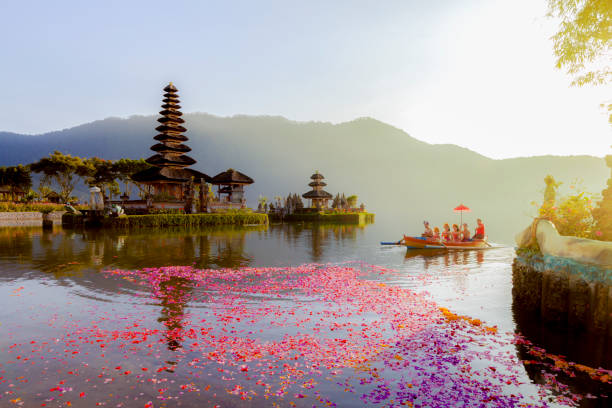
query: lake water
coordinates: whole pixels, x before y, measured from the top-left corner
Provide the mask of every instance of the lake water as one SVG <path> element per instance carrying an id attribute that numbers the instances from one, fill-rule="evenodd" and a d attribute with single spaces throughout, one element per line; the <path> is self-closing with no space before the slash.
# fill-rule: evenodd
<path id="1" fill-rule="evenodd" d="M 584 343 L 562 332 L 540 326 L 535 317 L 524 316 L 512 298 L 512 272 L 513 248 L 505 246 L 480 251 L 446 252 L 407 251 L 400 247 L 382 247 L 379 242 L 399 238 L 397 228 L 375 224 L 366 226 L 309 226 L 301 225 L 187 230 L 93 231 L 67 231 L 57 226 L 47 233 L 36 227 L 0 227 L 0 406 L 154 407 L 249 406 L 520 406 L 521 402 L 539 406 L 609 406 L 610 383 L 601 380 L 601 370 L 593 380 L 585 370 L 573 370 L 572 361 L 594 368 L 612 369 L 605 343 Z"/>

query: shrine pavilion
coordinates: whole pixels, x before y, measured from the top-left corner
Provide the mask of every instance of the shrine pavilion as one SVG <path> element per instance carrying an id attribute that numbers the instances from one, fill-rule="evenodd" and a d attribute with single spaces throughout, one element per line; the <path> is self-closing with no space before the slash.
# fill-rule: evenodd
<path id="1" fill-rule="evenodd" d="M 324 181 L 323 183 L 324 176 L 317 171 L 310 177 L 313 181 L 309 183 L 309 186 L 312 187 L 312 190 L 302 195 L 303 198 L 310 200 L 310 207 L 319 209 L 328 207 L 328 201 L 334 197 L 330 193 L 322 189 L 327 185 Z"/>
<path id="2" fill-rule="evenodd" d="M 254 183 L 254 180 L 248 176 L 231 168 L 228 170 L 218 174 L 211 179 L 210 183 L 217 186 L 218 190 L 218 198 L 221 203 L 241 204 L 241 207 L 246 205 L 244 195 L 244 186 Z"/>
<path id="3" fill-rule="evenodd" d="M 17 187 L 13 187 L 6 185 L 0 185 L 0 202 L 6 201 L 11 203 L 11 201 L 16 202 L 21 201 L 25 197 L 26 193 L 21 188 Z"/>
<path id="4" fill-rule="evenodd" d="M 182 126 L 184 122 L 180 108 L 176 87 L 170 82 L 164 89 L 165 92 L 160 117 L 157 121 L 161 124 L 156 129 L 160 133 L 153 138 L 159 142 L 150 148 L 155 154 L 145 161 L 153 166 L 131 176 L 134 181 L 150 186 L 151 194 L 165 200 L 172 199 L 178 201 L 184 200 L 188 188 L 187 184 L 192 180 L 196 183 L 207 182 L 211 180 L 209 176 L 196 170 L 188 168 L 197 161 L 185 154 L 192 149 L 183 143 L 189 139 L 182 134 L 188 130 Z"/>

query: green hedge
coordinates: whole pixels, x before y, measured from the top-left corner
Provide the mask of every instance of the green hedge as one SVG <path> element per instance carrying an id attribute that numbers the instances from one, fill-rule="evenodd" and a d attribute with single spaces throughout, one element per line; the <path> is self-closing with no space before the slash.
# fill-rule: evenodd
<path id="1" fill-rule="evenodd" d="M 104 223 L 105 226 L 121 228 L 160 227 L 180 226 L 183 227 L 213 225 L 241 225 L 256 224 L 263 225 L 268 223 L 268 218 L 266 214 L 250 213 L 245 214 L 235 213 L 233 214 L 165 214 L 143 215 L 129 215 L 116 218 L 105 218 Z"/>
<path id="2" fill-rule="evenodd" d="M 375 214 L 369 213 L 333 213 L 329 214 L 319 213 L 309 213 L 303 214 L 295 214 L 287 215 L 281 220 L 285 222 L 311 222 L 328 223 L 332 224 L 336 223 L 341 224 L 360 224 L 373 223 L 375 218 Z M 281 221 L 280 219 L 272 218 L 272 221 Z"/>
<path id="3" fill-rule="evenodd" d="M 42 203 L 20 203 L 4 202 L 0 202 L 0 212 L 34 212 L 49 211 L 49 209 L 52 211 L 65 211 L 64 205 L 60 204 Z"/>

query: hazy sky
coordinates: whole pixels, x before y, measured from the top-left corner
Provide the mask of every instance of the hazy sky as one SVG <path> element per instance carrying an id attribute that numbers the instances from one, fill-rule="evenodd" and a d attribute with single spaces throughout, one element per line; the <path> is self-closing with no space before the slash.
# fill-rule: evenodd
<path id="1" fill-rule="evenodd" d="M 281 115 L 291 119 L 342 122 L 369 115 L 407 131 L 414 137 L 432 143 L 455 143 L 494 158 L 548 154 L 590 154 L 602 156 L 611 153 L 612 130 L 599 104 L 612 99 L 612 87 L 569 88 L 570 77 L 555 70 L 550 37 L 556 25 L 545 17 L 546 0 L 300 1 L 32 1 L 0 1 L 0 68 L 4 94 L 0 106 L 0 130 L 37 134 L 112 116 L 157 113 L 163 85 L 172 80 L 179 87 L 184 112 L 206 112 L 217 115 L 252 114 Z"/>

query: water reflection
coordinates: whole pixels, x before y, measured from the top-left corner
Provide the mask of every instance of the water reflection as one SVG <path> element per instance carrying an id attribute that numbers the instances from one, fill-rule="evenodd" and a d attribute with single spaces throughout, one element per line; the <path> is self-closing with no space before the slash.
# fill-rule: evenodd
<path id="1" fill-rule="evenodd" d="M 484 250 L 473 250 L 451 251 L 443 249 L 407 249 L 405 257 L 405 262 L 410 261 L 415 258 L 423 258 L 423 266 L 425 270 L 442 265 L 447 269 L 452 267 L 461 265 L 465 266 L 474 265 L 481 265 L 485 258 Z"/>
<path id="2" fill-rule="evenodd" d="M 157 320 L 165 326 L 165 335 L 168 349 L 172 351 L 176 351 L 182 347 L 181 343 L 184 339 L 183 332 L 183 328 L 184 310 L 188 302 L 190 293 L 193 288 L 188 280 L 181 278 L 173 278 L 160 283 L 160 287 L 161 297 L 160 295 L 161 315 Z"/>
<path id="3" fill-rule="evenodd" d="M 573 362 L 593 368 L 612 368 L 612 355 L 608 348 L 612 343 L 612 333 L 593 332 L 583 329 L 548 324 L 541 318 L 539 309 L 535 309 L 514 292 L 513 297 L 512 310 L 517 332 L 533 345 L 516 344 L 517 355 L 523 362 L 527 373 L 532 382 L 544 385 L 551 375 L 558 375 L 558 381 L 568 385 L 572 392 L 589 393 L 593 395 L 612 395 L 612 383 L 607 384 L 600 381 L 594 381 L 584 372 L 579 371 L 569 375 L 559 374 L 558 365 L 555 360 L 556 356 L 561 356 L 564 360 Z M 582 399 L 580 407 L 609 407 L 609 401 L 600 399 Z M 534 353 L 534 347 L 544 349 L 547 355 L 543 358 L 539 353 Z"/>
<path id="4" fill-rule="evenodd" d="M 511 296 L 511 263 L 514 251 L 510 248 L 465 251 L 422 250 L 382 247 L 377 243 L 392 235 L 389 231 L 377 230 L 377 226 L 293 224 L 267 227 L 184 229 L 114 231 L 65 231 L 57 228 L 46 233 L 39 228 L 16 228 L 0 229 L 0 284 L 9 286 L 17 279 L 60 286 L 65 291 L 78 296 L 84 301 L 79 306 L 92 304 L 91 300 L 104 303 L 103 308 L 140 306 L 147 298 L 140 295 L 149 289 L 126 280 L 107 279 L 99 271 L 109 269 L 137 269 L 175 265 L 194 265 L 198 268 L 235 268 L 249 266 L 279 266 L 348 261 L 362 261 L 395 269 L 400 272 L 375 279 L 388 279 L 391 284 L 429 292 L 438 303 L 460 314 L 479 318 L 499 327 L 501 332 L 517 330 L 525 335 L 528 340 L 552 353 L 566 355 L 569 360 L 595 367 L 612 367 L 612 355 L 606 352 L 610 342 L 596 337 L 586 340 L 582 334 L 573 334 L 543 326 L 534 315 Z M 199 303 L 201 294 L 188 281 L 174 278 L 161 284 L 153 303 L 146 303 L 146 307 L 153 309 L 148 316 L 159 323 L 164 333 L 167 356 L 169 370 L 176 369 L 186 339 L 184 328 L 189 317 L 189 307 L 209 307 L 205 302 Z M 568 383 L 576 389 L 596 393 L 601 384 L 581 379 L 570 379 Z M 535 382 L 546 381 L 540 366 L 525 363 L 526 374 Z M 517 345 L 518 356 L 523 360 L 533 360 L 528 349 Z M 15 316 L 6 316 L 2 323 L 11 324 Z M 13 310 L 12 299 L 7 299 L 8 310 Z"/>

